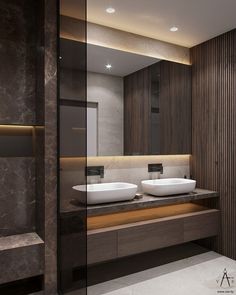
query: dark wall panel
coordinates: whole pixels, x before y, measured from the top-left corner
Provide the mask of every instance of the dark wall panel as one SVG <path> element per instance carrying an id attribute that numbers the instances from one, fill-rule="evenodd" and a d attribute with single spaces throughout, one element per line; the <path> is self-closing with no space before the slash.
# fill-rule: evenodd
<path id="1" fill-rule="evenodd" d="M 35 230 L 35 163 L 34 158 L 28 158 L 21 157 L 17 158 L 0 158 L 0 204 L 1 202 L 0 211 L 0 236 L 6 236 L 30 232 Z"/>
<path id="2" fill-rule="evenodd" d="M 45 175 L 44 184 L 45 188 L 44 197 L 44 214 L 45 218 L 44 223 L 45 259 L 45 286 L 44 294 L 47 295 L 56 294 L 57 290 L 57 171 L 57 130 L 58 124 L 57 120 L 58 86 L 57 66 L 58 62 L 58 23 L 59 9 L 57 0 L 47 0 L 43 2 L 45 6 L 44 9 L 44 48 L 45 52 L 44 59 L 44 76 L 45 80 L 44 95 L 44 106 L 45 110 L 44 114 L 45 124 L 44 138 L 45 146 L 44 145 Z"/>
<path id="3" fill-rule="evenodd" d="M 164 155 L 173 154 L 191 154 L 191 66 L 165 61 L 161 61 L 153 65 L 140 70 L 129 75 L 124 78 L 124 149 L 125 155 L 141 155 L 160 154 Z"/>
<path id="4" fill-rule="evenodd" d="M 58 19 L 59 13 L 57 0 L 1 0 L 0 6 L 0 124 L 4 126 L 0 126 L 0 176 L 0 201 L 1 205 L 0 212 L 0 235 L 5 242 L 10 241 L 9 248 L 12 248 L 11 237 L 4 236 L 19 234 L 19 239 L 21 244 L 24 233 L 36 231 L 45 242 L 45 250 L 42 242 L 42 250 L 37 257 L 30 253 L 30 242 L 25 251 L 27 258 L 24 262 L 40 259 L 40 263 L 44 269 L 44 294 L 57 294 L 57 288 L 57 61 Z M 18 271 L 16 268 L 12 269 L 9 280 L 13 280 Z M 38 125 L 34 128 L 18 126 L 5 126 L 6 125 Z M 15 262 L 9 261 L 9 267 Z"/>
<path id="5" fill-rule="evenodd" d="M 191 154 L 191 66 L 180 64 L 167 61 L 160 61 L 160 120 L 161 124 L 160 133 L 160 154 Z"/>
<path id="6" fill-rule="evenodd" d="M 149 133 L 151 113 L 150 90 L 151 90 L 150 77 L 150 68 L 148 67 L 143 69 L 129 75 L 124 78 L 124 149 L 125 155 L 145 155 L 150 154 L 149 149 Z"/>
<path id="7" fill-rule="evenodd" d="M 1 83 L 0 92 L 0 123 L 5 124 L 19 124 L 30 125 L 35 123 L 35 99 L 36 81 L 35 77 L 36 65 L 36 42 L 37 34 L 35 34 L 36 28 L 36 6 L 34 1 L 30 0 L 17 1 L 17 0 L 0 1 L 0 61 L 1 65 L 0 70 L 0 79 Z"/>
<path id="8" fill-rule="evenodd" d="M 197 187 L 218 191 L 220 194 L 220 207 L 222 220 L 221 233 L 217 243 L 213 243 L 213 248 L 226 256 L 236 259 L 236 249 L 235 245 L 236 241 L 236 152 L 235 148 L 236 140 L 236 29 L 197 46 L 191 49 L 192 69 L 192 80 L 193 84 L 192 93 L 192 152 L 191 171 L 193 178 L 197 180 Z"/>

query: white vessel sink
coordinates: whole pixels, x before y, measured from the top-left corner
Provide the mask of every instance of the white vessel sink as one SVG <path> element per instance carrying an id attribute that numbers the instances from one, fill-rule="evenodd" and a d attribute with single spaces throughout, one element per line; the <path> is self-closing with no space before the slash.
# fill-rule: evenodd
<path id="1" fill-rule="evenodd" d="M 98 184 L 80 185 L 74 186 L 73 189 L 74 189 L 81 192 L 86 192 L 87 190 L 87 204 L 89 205 L 103 203 L 108 203 L 128 200 L 132 200 L 135 196 L 137 191 L 137 185 L 131 184 L 129 183 L 115 182 L 113 183 L 102 183 Z"/>
<path id="2" fill-rule="evenodd" d="M 166 178 L 168 179 L 164 179 L 146 180 L 142 181 L 142 188 L 144 192 L 152 195 L 159 196 L 165 196 L 179 194 L 184 194 L 192 192 L 195 188 L 196 186 L 196 182 L 195 180 L 180 178 Z"/>

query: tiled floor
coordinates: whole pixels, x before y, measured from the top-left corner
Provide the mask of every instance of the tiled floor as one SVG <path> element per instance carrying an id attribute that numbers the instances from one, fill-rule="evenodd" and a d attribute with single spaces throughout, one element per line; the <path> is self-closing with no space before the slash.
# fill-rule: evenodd
<path id="1" fill-rule="evenodd" d="M 209 252 L 198 255 L 154 268 L 100 284 L 92 286 L 88 288 L 88 295 L 160 295 L 202 295 L 225 294 L 236 294 L 236 261 L 230 259 L 213 252 Z M 230 288 L 226 276 L 226 274 L 221 286 L 220 287 L 225 268 L 227 270 L 227 274 L 229 277 Z M 233 282 L 235 278 L 235 283 Z"/>

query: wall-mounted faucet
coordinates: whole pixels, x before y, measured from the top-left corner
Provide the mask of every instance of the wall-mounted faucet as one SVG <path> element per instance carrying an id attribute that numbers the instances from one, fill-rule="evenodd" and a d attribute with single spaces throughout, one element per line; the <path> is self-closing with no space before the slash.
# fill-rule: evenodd
<path id="1" fill-rule="evenodd" d="M 161 173 L 162 175 L 163 173 L 163 167 L 162 163 L 157 163 L 155 164 L 148 164 L 148 170 L 150 177 L 150 179 L 153 179 L 153 175 L 154 173 L 158 173 L 158 177 L 156 178 L 159 178 Z"/>
<path id="2" fill-rule="evenodd" d="M 103 179 L 104 177 L 104 166 L 87 166 L 86 169 L 86 176 L 100 176 L 100 181 L 102 177 Z"/>

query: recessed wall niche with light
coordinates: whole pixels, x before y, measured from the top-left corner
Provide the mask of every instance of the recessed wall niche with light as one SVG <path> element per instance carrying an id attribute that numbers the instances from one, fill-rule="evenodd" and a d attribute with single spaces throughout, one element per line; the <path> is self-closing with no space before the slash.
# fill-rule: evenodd
<path id="1" fill-rule="evenodd" d="M 10 125 L 0 125 L 0 157 L 32 157 L 34 154 L 34 142 L 35 130 L 33 126 Z"/>
<path id="2" fill-rule="evenodd" d="M 47 203 L 46 190 L 51 199 L 56 198 L 48 186 L 46 179 L 50 179 L 50 185 L 54 188 L 55 182 L 52 177 L 52 171 L 56 166 L 56 145 L 55 134 L 52 127 L 56 122 L 56 91 L 51 94 L 52 84 L 56 82 L 56 76 L 52 77 L 56 71 L 54 62 L 57 60 L 56 51 L 53 44 L 56 44 L 56 26 L 53 22 L 57 10 L 48 12 L 49 6 L 45 7 L 43 1 L 1 1 L 0 20 L 1 57 L 2 57 L 0 77 L 1 82 L 0 93 L 0 188 L 0 198 L 1 202 L 0 211 L 0 255 L 2 271 L 0 275 L 0 294 L 34 293 L 42 290 L 43 276 L 48 277 L 44 262 L 45 245 L 49 246 L 45 232 L 45 224 L 51 208 Z M 51 231 L 50 242 L 56 238 L 56 232 Z M 50 126 L 47 125 L 46 118 L 51 109 L 50 120 Z M 45 34 L 44 27 L 50 27 L 50 33 Z M 54 10 L 53 1 L 49 0 L 50 4 L 50 10 Z M 50 13 L 50 20 L 44 16 Z M 52 223 L 56 224 L 57 215 Z M 45 125 L 49 133 L 45 134 Z M 54 148 L 49 148 L 49 142 Z M 47 158 L 50 157 L 50 164 Z"/>

